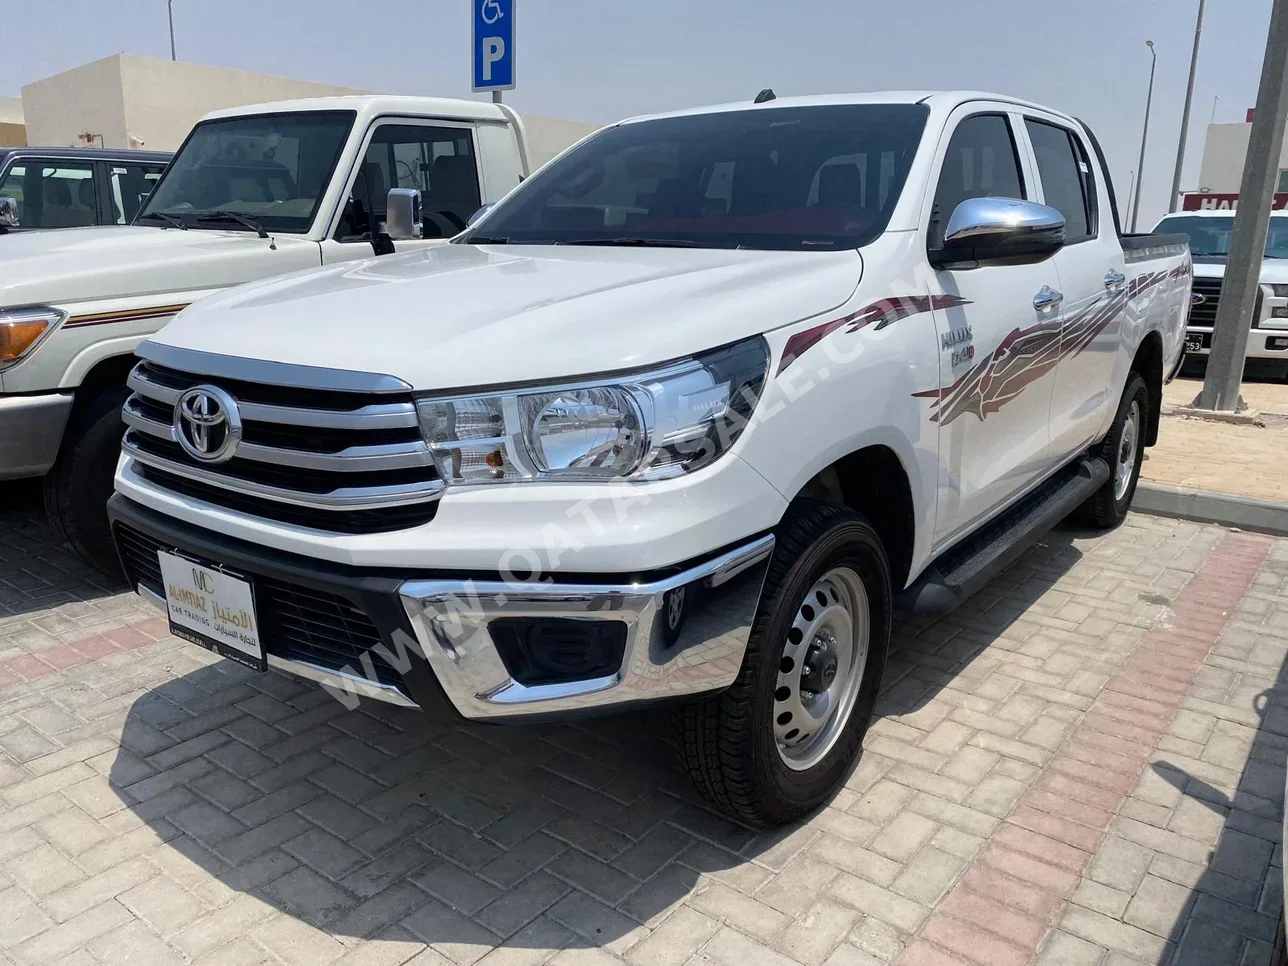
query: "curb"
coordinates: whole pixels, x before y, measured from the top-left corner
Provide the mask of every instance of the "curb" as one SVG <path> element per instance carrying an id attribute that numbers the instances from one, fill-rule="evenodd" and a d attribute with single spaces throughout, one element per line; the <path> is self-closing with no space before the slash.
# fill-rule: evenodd
<path id="1" fill-rule="evenodd" d="M 1279 536 L 1288 536 L 1288 503 L 1266 500 L 1148 482 L 1141 480 L 1138 485 L 1131 509 L 1148 514 L 1215 524 Z"/>

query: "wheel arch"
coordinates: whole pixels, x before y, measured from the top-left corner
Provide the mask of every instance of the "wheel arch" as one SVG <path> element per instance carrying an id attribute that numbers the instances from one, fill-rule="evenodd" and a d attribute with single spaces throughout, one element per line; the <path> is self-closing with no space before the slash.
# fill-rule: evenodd
<path id="1" fill-rule="evenodd" d="M 911 479 L 904 462 L 892 447 L 880 443 L 867 445 L 844 454 L 814 474 L 794 497 L 818 500 L 847 507 L 863 515 L 877 532 L 888 557 L 892 586 L 896 592 L 905 585 L 910 575 L 916 548 L 917 523 Z"/>
<path id="2" fill-rule="evenodd" d="M 1145 381 L 1149 394 L 1149 410 L 1146 421 L 1144 440 L 1145 446 L 1152 446 L 1157 443 L 1161 415 L 1164 367 L 1164 349 L 1161 334 L 1155 330 L 1150 330 L 1145 335 L 1137 349 L 1129 370 L 1138 373 Z"/>

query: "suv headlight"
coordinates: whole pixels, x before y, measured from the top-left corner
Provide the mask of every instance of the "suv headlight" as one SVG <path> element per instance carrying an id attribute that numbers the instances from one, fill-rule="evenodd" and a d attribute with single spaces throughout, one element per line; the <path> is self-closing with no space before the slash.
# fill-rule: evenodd
<path id="1" fill-rule="evenodd" d="M 0 371 L 16 364 L 62 321 L 64 313 L 51 307 L 36 305 L 0 310 Z"/>
<path id="2" fill-rule="evenodd" d="M 1268 286 L 1271 290 L 1272 296 L 1278 298 L 1288 298 L 1288 284 L 1271 284 Z"/>
<path id="3" fill-rule="evenodd" d="M 657 480 L 682 475 L 710 464 L 730 449 L 745 428 L 763 389 L 769 358 L 767 344 L 760 337 L 647 371 L 563 385 L 529 387 L 478 395 L 419 399 L 418 408 L 421 426 L 443 480 L 450 484 L 533 481 Z"/>

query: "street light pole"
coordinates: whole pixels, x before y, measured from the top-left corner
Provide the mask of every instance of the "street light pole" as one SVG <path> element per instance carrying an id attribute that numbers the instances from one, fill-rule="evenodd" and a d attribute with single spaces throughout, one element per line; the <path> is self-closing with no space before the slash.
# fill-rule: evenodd
<path id="1" fill-rule="evenodd" d="M 1214 329 L 1203 390 L 1196 402 L 1198 408 L 1219 411 L 1237 411 L 1240 403 L 1239 393 L 1249 337 L 1260 288 L 1259 284 L 1280 157 L 1288 121 L 1288 0 L 1274 0 L 1255 110 Z"/>
<path id="2" fill-rule="evenodd" d="M 1199 53 L 1205 4 L 1205 0 L 1199 0 L 1194 42 L 1183 114 L 1176 164 L 1169 205 L 1169 212 L 1177 211 L 1184 162 L 1195 82 L 1197 63 Z"/>
<path id="3" fill-rule="evenodd" d="M 171 60 L 175 62 L 176 58 L 173 18 L 173 0 L 167 0 L 169 25 L 169 32 Z"/>
<path id="4" fill-rule="evenodd" d="M 1133 204 L 1130 232 L 1135 233 L 1137 229 L 1140 200 L 1142 194 L 1144 165 L 1149 124 L 1156 67 L 1156 52 L 1153 40 L 1147 40 L 1146 43 L 1151 53 L 1152 61 L 1143 128 L 1140 156 L 1137 179 L 1136 194 Z"/>

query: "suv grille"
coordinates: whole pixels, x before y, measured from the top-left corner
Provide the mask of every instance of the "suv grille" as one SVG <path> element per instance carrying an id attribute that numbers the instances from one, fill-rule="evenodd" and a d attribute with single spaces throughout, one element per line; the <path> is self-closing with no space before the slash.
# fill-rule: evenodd
<path id="1" fill-rule="evenodd" d="M 1222 285 L 1222 279 L 1214 279 L 1194 278 L 1193 283 L 1193 295 L 1203 296 L 1204 301 L 1198 304 L 1191 304 L 1188 324 L 1193 326 L 1210 327 L 1214 326 L 1218 309 Z"/>
<path id="2" fill-rule="evenodd" d="M 1193 294 L 1204 298 L 1201 304 L 1192 304 L 1187 325 L 1214 328 L 1222 294 L 1223 279 L 1205 278 L 1194 278 L 1193 283 Z M 1257 328 L 1261 317 L 1264 294 L 1264 290 L 1258 287 L 1253 318 L 1253 328 Z"/>
<path id="3" fill-rule="evenodd" d="M 256 609 L 266 653 L 305 662 L 324 669 L 338 671 L 348 668 L 354 673 L 363 674 L 362 654 L 368 654 L 380 683 L 404 689 L 401 675 L 390 664 L 371 649 L 382 640 L 377 628 L 366 615 L 350 601 L 335 594 L 252 574 Z M 117 524 L 116 529 L 117 542 L 130 582 L 165 598 L 157 551 L 173 549 L 128 526 Z"/>
<path id="4" fill-rule="evenodd" d="M 298 388 L 208 376 L 143 361 L 132 372 L 127 383 L 134 392 L 125 403 L 123 415 L 127 428 L 122 450 L 138 462 L 141 474 L 157 486 L 238 512 L 328 532 L 345 533 L 379 532 L 416 526 L 432 520 L 443 486 L 420 430 L 411 394 Z M 232 458 L 219 464 L 195 460 L 180 446 L 174 425 L 174 406 L 185 391 L 200 385 L 217 386 L 236 401 L 243 433 Z"/>

